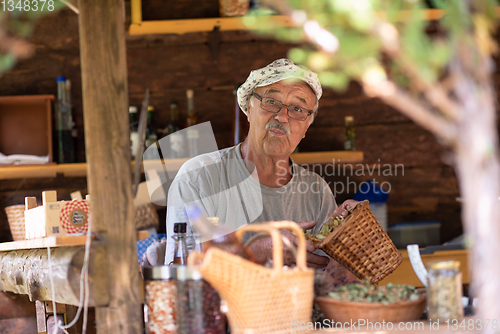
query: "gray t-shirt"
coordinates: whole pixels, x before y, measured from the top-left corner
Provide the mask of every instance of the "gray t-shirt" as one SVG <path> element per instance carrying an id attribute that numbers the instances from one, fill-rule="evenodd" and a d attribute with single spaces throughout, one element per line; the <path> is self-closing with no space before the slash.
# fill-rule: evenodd
<path id="1" fill-rule="evenodd" d="M 167 265 L 173 259 L 175 246 L 171 237 L 173 233 L 173 225 L 177 222 L 189 222 L 185 209 L 186 204 L 194 203 L 199 206 L 208 217 L 220 217 L 220 223 L 233 231 L 249 223 L 284 220 L 290 220 L 295 222 L 310 221 L 317 221 L 315 232 L 319 231 L 321 227 L 337 206 L 329 186 L 319 175 L 296 164 L 290 159 L 293 174 L 291 180 L 284 186 L 277 188 L 268 187 L 259 183 L 256 169 L 246 165 L 241 155 L 240 145 L 210 153 L 200 155 L 186 162 L 180 169 L 169 190 L 167 212 L 167 250 L 165 262 Z M 284 175 L 288 166 L 282 166 Z M 192 233 L 188 223 L 188 235 Z"/>

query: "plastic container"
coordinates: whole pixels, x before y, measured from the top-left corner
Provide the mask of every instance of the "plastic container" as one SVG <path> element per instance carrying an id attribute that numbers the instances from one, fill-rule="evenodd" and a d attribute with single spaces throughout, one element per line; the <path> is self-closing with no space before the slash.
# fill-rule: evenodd
<path id="1" fill-rule="evenodd" d="M 387 215 L 387 205 L 386 203 L 389 197 L 389 193 L 380 187 L 375 180 L 370 181 L 366 181 L 360 184 L 360 188 L 359 189 L 353 198 L 354 200 L 359 201 L 368 200 L 370 209 L 373 213 L 375 217 L 384 230 L 387 231 L 388 220 Z"/>
<path id="2" fill-rule="evenodd" d="M 166 266 L 144 267 L 145 298 L 146 334 L 169 334 L 173 333 L 184 334 L 221 334 L 226 332 L 226 320 L 224 315 L 221 311 L 221 300 L 218 294 L 207 282 L 203 280 L 200 273 L 193 267 L 174 265 Z"/>
<path id="3" fill-rule="evenodd" d="M 441 224 L 438 222 L 415 222 L 413 223 L 403 223 L 392 226 L 388 228 L 388 233 L 393 242 L 398 249 L 403 249 L 410 244 L 417 244 L 421 247 L 440 244 L 440 228 Z"/>

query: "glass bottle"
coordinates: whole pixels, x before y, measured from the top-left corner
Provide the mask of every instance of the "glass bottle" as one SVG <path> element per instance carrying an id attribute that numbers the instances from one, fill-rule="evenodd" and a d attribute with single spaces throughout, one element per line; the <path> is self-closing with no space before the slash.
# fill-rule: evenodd
<path id="1" fill-rule="evenodd" d="M 435 322 L 438 320 L 443 321 L 455 319 L 460 322 L 464 316 L 462 304 L 462 275 L 460 269 L 460 261 L 450 260 L 452 261 L 433 261 L 426 264 L 428 271 L 427 297 L 428 309 L 428 320 Z"/>
<path id="2" fill-rule="evenodd" d="M 169 158 L 172 159 L 182 158 L 185 157 L 185 142 L 184 137 L 180 131 L 182 127 L 179 120 L 179 112 L 177 103 L 173 102 L 170 105 L 170 121 L 167 127 L 167 134 L 169 137 L 169 143 L 170 147 Z"/>
<path id="3" fill-rule="evenodd" d="M 353 116 L 345 116 L 345 136 L 344 149 L 347 150 L 354 151 L 356 150 L 355 145 L 355 136 L 354 121 Z"/>
<path id="4" fill-rule="evenodd" d="M 138 129 L 137 112 L 138 111 L 136 106 L 129 106 L 130 138 L 130 145 L 132 161 L 136 159 L 136 155 L 137 147 L 139 139 Z"/>
<path id="5" fill-rule="evenodd" d="M 172 237 L 175 241 L 175 245 L 174 258 L 171 264 L 176 264 L 187 265 L 188 249 L 186 241 L 186 231 L 187 223 L 174 223 L 174 234 Z"/>
<path id="6" fill-rule="evenodd" d="M 155 110 L 153 106 L 148 106 L 147 122 L 146 135 L 145 144 L 144 159 L 146 160 L 161 159 L 158 152 L 158 148 L 156 144 L 158 140 L 157 139 L 157 135 L 155 127 L 153 122 L 154 116 L 154 110 Z"/>
<path id="7" fill-rule="evenodd" d="M 58 163 L 70 163 L 75 161 L 73 139 L 72 131 L 73 125 L 72 116 L 67 94 L 68 92 L 66 84 L 66 78 L 63 76 L 59 76 L 57 80 L 58 98 L 56 104 L 56 116 L 57 114 L 56 126 L 58 137 Z"/>
<path id="8" fill-rule="evenodd" d="M 244 141 L 248 133 L 248 129 L 249 125 L 246 115 L 242 112 L 239 106 L 237 96 L 237 89 L 243 84 L 236 84 L 233 93 L 235 97 L 235 103 L 234 118 L 232 130 L 232 135 L 231 146 L 234 146 Z"/>
<path id="9" fill-rule="evenodd" d="M 188 106 L 188 116 L 186 122 L 187 134 L 189 155 L 189 159 L 198 155 L 198 150 L 197 143 L 199 136 L 199 131 L 192 126 L 197 125 L 197 119 L 195 115 L 194 103 L 193 94 L 193 90 L 190 89 L 186 91 Z"/>
<path id="10" fill-rule="evenodd" d="M 250 261 L 255 262 L 255 258 L 248 248 L 243 246 L 236 237 L 234 233 L 227 228 L 220 225 L 217 226 L 213 224 L 214 217 L 209 218 L 205 216 L 200 208 L 195 205 L 189 205 L 186 209 L 187 214 L 193 227 L 200 235 L 200 239 L 203 243 L 202 248 L 204 252 L 211 247 L 216 247 L 228 252 L 239 256 Z M 217 217 L 217 222 L 219 221 Z"/>

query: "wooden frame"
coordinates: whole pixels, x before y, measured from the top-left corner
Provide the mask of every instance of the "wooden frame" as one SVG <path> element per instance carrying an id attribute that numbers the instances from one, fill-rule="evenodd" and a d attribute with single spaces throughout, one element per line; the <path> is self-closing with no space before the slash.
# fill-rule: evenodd
<path id="1" fill-rule="evenodd" d="M 182 34 L 196 32 L 210 32 L 217 26 L 221 31 L 236 30 L 250 30 L 245 23 L 246 17 L 226 17 L 212 18 L 192 19 L 170 20 L 159 20 L 143 21 L 142 16 L 142 0 L 131 0 L 131 23 L 129 29 L 129 35 L 160 34 Z M 268 17 L 253 17 L 252 19 L 256 21 L 254 25 L 260 27 L 271 19 L 274 24 L 273 28 L 284 27 L 294 27 L 298 25 L 289 17 L 282 15 L 275 15 Z M 423 16 L 424 20 L 438 20 L 446 13 L 442 10 L 434 9 L 423 10 Z M 410 13 L 407 11 L 401 11 L 398 20 L 406 20 Z M 500 7 L 497 7 L 497 14 L 500 15 Z M 384 13 L 379 13 L 379 15 L 384 15 Z"/>

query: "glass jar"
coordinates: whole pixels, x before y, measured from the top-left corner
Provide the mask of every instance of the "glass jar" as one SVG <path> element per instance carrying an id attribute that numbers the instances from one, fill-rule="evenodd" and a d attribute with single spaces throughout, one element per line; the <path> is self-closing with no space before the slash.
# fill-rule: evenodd
<path id="1" fill-rule="evenodd" d="M 455 319 L 460 320 L 464 317 L 462 302 L 462 275 L 460 269 L 460 261 L 433 261 L 426 264 L 428 271 L 427 299 L 428 309 L 428 319 L 432 321 L 442 320 L 443 321 Z"/>
<path id="2" fill-rule="evenodd" d="M 144 267 L 143 272 L 145 284 L 145 311 L 144 309 L 146 328 L 146 333 L 151 334 L 174 334 L 178 333 L 177 318 L 177 288 L 175 279 L 175 269 L 171 266 L 157 266 L 153 267 Z"/>
<path id="3" fill-rule="evenodd" d="M 221 310 L 221 300 L 217 292 L 204 280 L 194 266 L 171 265 L 165 266 L 145 268 L 144 276 L 145 282 L 147 312 L 145 309 L 146 319 L 146 329 L 149 334 L 163 333 L 194 334 L 222 334 L 226 332 L 226 319 Z"/>

